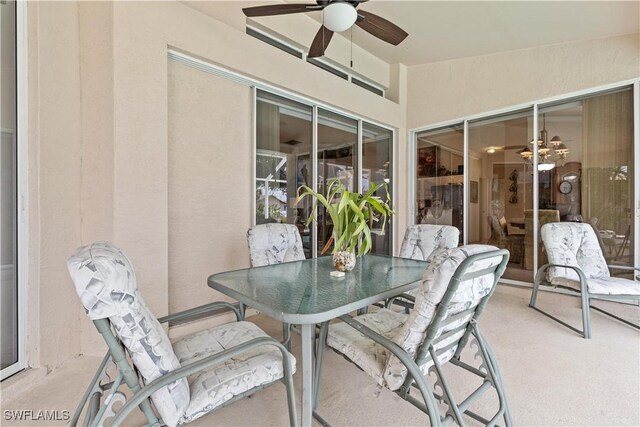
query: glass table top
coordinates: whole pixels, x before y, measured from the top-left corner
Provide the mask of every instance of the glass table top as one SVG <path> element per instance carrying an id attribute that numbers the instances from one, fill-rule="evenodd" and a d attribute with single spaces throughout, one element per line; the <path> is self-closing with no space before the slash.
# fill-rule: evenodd
<path id="1" fill-rule="evenodd" d="M 251 268 L 214 274 L 208 278 L 208 286 L 278 320 L 289 323 L 319 323 L 339 316 L 417 287 L 427 265 L 424 261 L 376 255 L 365 255 L 357 258 L 356 268 L 339 279 L 329 275 L 334 269 L 331 257 L 324 257 L 261 267 Z"/>

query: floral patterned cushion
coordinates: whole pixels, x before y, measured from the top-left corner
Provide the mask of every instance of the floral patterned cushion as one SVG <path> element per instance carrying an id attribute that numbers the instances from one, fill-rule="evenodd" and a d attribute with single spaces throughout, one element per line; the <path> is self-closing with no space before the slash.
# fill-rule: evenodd
<path id="1" fill-rule="evenodd" d="M 275 346 L 261 346 L 232 358 L 188 378 L 192 396 L 191 401 L 180 422 L 182 424 L 190 422 L 204 415 L 223 404 L 235 396 L 282 378 L 284 373 L 281 352 Z M 185 365 L 190 364 L 256 338 L 269 336 L 253 323 L 242 321 L 218 326 L 178 340 L 172 345 L 180 362 Z M 296 359 L 289 354 L 289 362 L 295 373 Z"/>
<path id="2" fill-rule="evenodd" d="M 89 318 L 93 320 L 108 318 L 116 333 L 128 351 L 134 364 L 140 373 L 145 384 L 181 366 L 161 325 L 147 307 L 137 288 L 135 274 L 130 262 L 123 252 L 111 244 L 104 242 L 98 242 L 80 248 L 68 259 L 67 266 L 75 287 Z M 189 387 L 185 378 L 176 381 L 157 391 L 151 396 L 153 403 L 166 425 L 175 426 L 189 404 L 190 398 Z"/>
<path id="3" fill-rule="evenodd" d="M 283 224 L 272 223 L 257 225 L 250 228 L 247 233 L 247 237 L 250 255 L 251 266 L 256 267 L 305 259 L 301 238 L 296 226 L 289 224 Z"/>
<path id="4" fill-rule="evenodd" d="M 444 225 L 421 224 L 410 226 L 406 230 L 399 254 L 399 257 L 421 260 L 427 260 L 434 250 L 439 249 L 453 248 L 458 246 L 459 231 L 456 227 Z"/>
<path id="5" fill-rule="evenodd" d="M 439 250 L 431 256 L 431 261 L 424 274 L 422 283 L 416 296 L 414 307 L 406 321 L 392 340 L 406 351 L 411 357 L 415 357 L 418 349 L 424 338 L 427 329 L 431 324 L 439 304 L 449 286 L 451 278 L 461 263 L 471 255 L 497 250 L 495 246 L 485 245 L 470 245 L 456 248 Z M 492 291 L 495 278 L 492 274 L 480 277 L 460 283 L 457 290 L 449 304 L 447 316 L 452 315 L 476 306 L 482 298 Z M 408 371 L 396 356 L 391 355 L 387 361 L 383 375 L 388 388 L 395 391 L 402 386 Z M 498 256 L 474 263 L 468 271 L 474 271 L 497 265 L 501 262 L 502 258 Z M 453 324 L 448 325 L 439 329 L 436 334 L 436 339 L 443 333 L 453 329 L 467 321 L 471 315 L 463 318 Z M 456 351 L 456 345 L 439 355 L 438 359 L 443 363 L 450 359 Z M 456 341 L 463 335 L 462 331 L 446 340 L 438 343 L 436 350 Z"/>
<path id="6" fill-rule="evenodd" d="M 605 277 L 601 278 L 593 278 L 587 279 L 587 289 L 590 294 L 613 295 L 640 295 L 640 283 L 628 279 L 617 277 Z M 574 280 L 563 277 L 556 277 L 551 279 L 551 284 L 558 286 L 568 286 L 580 290 L 580 284 L 578 280 Z"/>
<path id="7" fill-rule="evenodd" d="M 384 385 L 383 373 L 389 352 L 383 347 L 345 323 L 330 324 L 327 340 L 327 345 L 344 354 L 362 369 L 376 380 L 379 384 Z M 405 322 L 408 315 L 385 309 L 380 309 L 355 317 L 355 320 L 363 324 L 386 338 L 392 339 L 399 329 Z"/>
<path id="8" fill-rule="evenodd" d="M 541 229 L 541 235 L 550 263 L 555 264 L 577 266 L 583 271 L 587 279 L 596 278 L 608 278 L 610 274 L 593 228 L 590 224 L 565 222 L 545 223 Z M 576 281 L 580 280 L 577 274 L 573 269 L 552 267 L 548 271 L 548 277 L 552 280 L 560 277 Z"/>

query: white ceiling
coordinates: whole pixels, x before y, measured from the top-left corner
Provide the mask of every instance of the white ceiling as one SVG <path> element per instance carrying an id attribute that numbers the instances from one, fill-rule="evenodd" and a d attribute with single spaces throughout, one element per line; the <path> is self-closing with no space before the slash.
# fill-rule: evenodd
<path id="1" fill-rule="evenodd" d="M 401 63 L 412 65 L 535 47 L 546 45 L 640 32 L 640 2 L 636 1 L 420 1 L 403 1 L 371 0 L 359 6 L 364 10 L 380 15 L 401 27 L 410 34 L 397 48 L 381 41 L 355 26 L 353 30 L 353 42 L 388 63 Z M 306 14 L 321 23 L 321 11 Z M 255 4 L 279 3 L 275 0 L 271 2 L 251 2 Z M 268 26 L 268 16 L 259 20 Z M 348 30 L 341 34 L 348 38 L 350 34 Z M 286 0 L 297 2 L 301 0 Z"/>

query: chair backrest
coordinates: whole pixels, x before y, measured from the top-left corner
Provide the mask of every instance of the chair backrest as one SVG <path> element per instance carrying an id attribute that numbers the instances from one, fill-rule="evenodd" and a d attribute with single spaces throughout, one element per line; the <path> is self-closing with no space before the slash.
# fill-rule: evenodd
<path id="1" fill-rule="evenodd" d="M 555 264 L 577 266 L 583 271 L 587 279 L 594 278 L 609 277 L 610 275 L 603 253 L 592 225 L 585 223 L 557 222 L 544 224 L 541 229 L 541 235 L 550 263 Z M 548 278 L 565 278 L 575 280 L 579 280 L 577 273 L 572 269 L 552 267 L 548 272 Z"/>
<path id="2" fill-rule="evenodd" d="M 301 237 L 296 226 L 291 224 L 275 224 L 262 224 L 251 227 L 247 233 L 247 238 L 250 255 L 251 266 L 256 267 L 293 261 L 304 260 L 305 258 Z"/>
<path id="3" fill-rule="evenodd" d="M 445 225 L 422 224 L 409 226 L 406 231 L 404 237 L 399 253 L 399 257 L 421 260 L 426 260 L 437 249 L 444 249 L 457 247 L 459 238 L 459 231 L 456 227 Z"/>
<path id="4" fill-rule="evenodd" d="M 507 239 L 507 222 L 503 216 L 500 220 L 496 215 L 489 215 L 489 223 L 491 226 L 491 238 L 490 243 L 502 246 L 506 243 Z M 502 222 L 504 219 L 504 223 Z"/>
<path id="5" fill-rule="evenodd" d="M 89 318 L 93 320 L 108 319 L 115 333 L 127 350 L 135 366 L 146 383 L 180 367 L 179 363 L 167 335 L 156 318 L 147 307 L 137 288 L 135 273 L 129 260 L 124 253 L 108 242 L 97 242 L 80 248 L 67 260 L 67 266 L 77 292 Z M 155 392 L 152 396 L 153 403 L 165 423 L 169 426 L 176 426 L 191 400 L 187 379 L 182 378 Z"/>
<path id="6" fill-rule="evenodd" d="M 509 255 L 508 251 L 488 245 L 470 245 L 450 249 L 438 250 L 431 258 L 431 262 L 425 271 L 413 308 L 406 321 L 392 340 L 407 352 L 420 365 L 425 364 L 430 346 L 434 348 L 441 364 L 452 358 L 458 348 L 463 348 L 470 332 L 469 326 L 472 319 L 477 320 L 506 267 Z M 407 378 L 406 368 L 396 356 L 390 354 L 383 375 L 388 387 L 393 390 L 400 388 Z"/>

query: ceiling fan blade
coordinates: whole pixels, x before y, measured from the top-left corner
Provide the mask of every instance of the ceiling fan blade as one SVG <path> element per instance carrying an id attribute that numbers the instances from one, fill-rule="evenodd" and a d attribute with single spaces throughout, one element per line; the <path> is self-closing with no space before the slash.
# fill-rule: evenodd
<path id="1" fill-rule="evenodd" d="M 274 5 L 259 6 L 243 8 L 243 13 L 248 17 L 253 17 L 277 15 L 300 13 L 321 10 L 322 6 L 311 4 L 276 4 Z"/>
<path id="2" fill-rule="evenodd" d="M 357 21 L 356 20 L 356 25 L 378 38 L 393 45 L 397 45 L 403 41 L 409 34 L 396 25 L 381 17 L 372 13 L 361 10 L 358 10 L 358 14 L 365 18 Z"/>
<path id="3" fill-rule="evenodd" d="M 311 58 L 323 56 L 326 49 L 334 33 L 334 32 L 330 30 L 323 26 L 322 25 L 314 38 L 309 50 L 307 57 Z"/>

